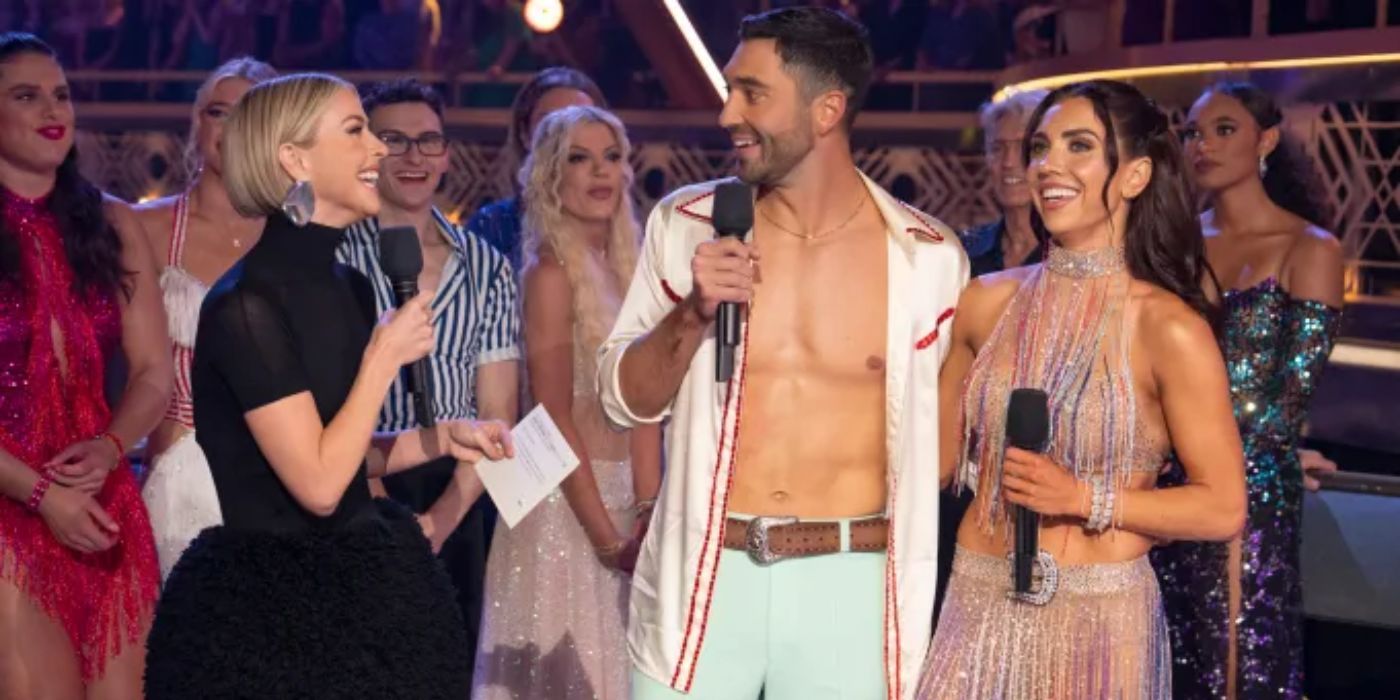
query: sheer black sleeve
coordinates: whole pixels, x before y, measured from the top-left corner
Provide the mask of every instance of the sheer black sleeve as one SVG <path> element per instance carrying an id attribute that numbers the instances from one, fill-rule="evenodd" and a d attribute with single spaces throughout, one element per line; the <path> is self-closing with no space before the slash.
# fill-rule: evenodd
<path id="1" fill-rule="evenodd" d="M 359 307 L 359 311 L 371 328 L 376 324 L 383 311 L 378 309 L 373 285 L 367 276 L 359 270 L 345 265 L 338 265 L 338 271 L 346 280 Z"/>
<path id="2" fill-rule="evenodd" d="M 203 353 L 211 366 L 229 387 L 236 401 L 245 413 L 281 399 L 309 390 L 309 380 L 297 349 L 297 339 L 286 317 L 278 307 L 257 291 L 238 289 L 215 300 L 203 309 L 195 354 Z"/>

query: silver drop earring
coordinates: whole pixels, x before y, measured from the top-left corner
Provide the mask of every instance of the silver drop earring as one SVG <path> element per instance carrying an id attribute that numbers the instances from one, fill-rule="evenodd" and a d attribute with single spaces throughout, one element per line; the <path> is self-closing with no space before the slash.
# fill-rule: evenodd
<path id="1" fill-rule="evenodd" d="M 281 203 L 281 210 L 292 223 L 299 227 L 303 227 L 310 221 L 314 211 L 314 191 L 309 180 L 298 180 L 290 189 Z"/>
<path id="2" fill-rule="evenodd" d="M 1266 176 L 1268 171 L 1268 167 L 1265 156 L 1260 156 L 1259 161 L 1258 167 L 1259 177 L 1263 180 Z"/>

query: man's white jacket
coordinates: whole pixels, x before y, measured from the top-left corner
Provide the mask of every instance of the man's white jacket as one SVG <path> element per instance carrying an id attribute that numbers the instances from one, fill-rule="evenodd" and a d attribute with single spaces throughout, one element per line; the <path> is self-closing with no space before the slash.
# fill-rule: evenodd
<path id="1" fill-rule="evenodd" d="M 599 389 L 608 418 L 621 428 L 670 419 L 666 432 L 666 470 L 654 517 L 633 576 L 628 637 L 632 662 L 646 675 L 681 692 L 690 692 L 706 633 L 723 540 L 736 449 L 735 440 L 743 404 L 748 328 L 745 324 L 731 381 L 721 385 L 714 380 L 716 346 L 712 331 L 699 348 L 676 397 L 660 415 L 639 415 L 628 406 L 620 391 L 619 366 L 630 344 L 653 329 L 692 289 L 691 261 L 697 245 L 716 236 L 710 218 L 716 181 L 680 189 L 656 205 L 647 222 L 643 252 L 613 332 L 600 350 Z M 891 520 L 884 599 L 884 650 L 889 700 L 911 699 L 929 643 L 937 564 L 939 473 L 938 374 L 950 347 L 950 326 L 959 293 L 968 281 L 969 263 L 952 229 L 901 202 L 861 175 L 887 226 L 888 288 L 886 383 L 887 514 Z"/>

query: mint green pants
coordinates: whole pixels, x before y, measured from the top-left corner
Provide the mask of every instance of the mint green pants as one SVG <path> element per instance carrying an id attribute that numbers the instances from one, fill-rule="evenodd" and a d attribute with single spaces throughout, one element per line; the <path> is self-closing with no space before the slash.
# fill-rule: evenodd
<path id="1" fill-rule="evenodd" d="M 883 612 L 886 558 L 884 553 L 844 553 L 781 561 L 765 567 L 754 563 L 745 551 L 723 550 L 709 621 L 690 694 L 683 694 L 633 669 L 631 700 L 757 700 L 762 692 L 763 700 L 881 700 L 886 697 L 883 652 Z"/>

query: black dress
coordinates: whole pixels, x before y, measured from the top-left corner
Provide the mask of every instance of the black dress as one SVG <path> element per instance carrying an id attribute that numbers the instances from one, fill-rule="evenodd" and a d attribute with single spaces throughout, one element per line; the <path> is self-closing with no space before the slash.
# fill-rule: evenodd
<path id="1" fill-rule="evenodd" d="M 270 217 L 260 242 L 212 289 L 202 309 L 192 369 L 196 435 L 212 470 L 226 524 L 205 530 L 190 546 L 167 580 L 148 643 L 146 697 L 151 700 L 174 698 L 464 698 L 469 695 L 471 654 L 450 583 L 410 513 L 387 502 L 371 500 L 363 464 L 332 514 L 322 517 L 303 509 L 281 482 L 258 447 L 244 419 L 245 412 L 309 390 L 324 424 L 332 419 L 348 396 L 371 332 L 374 305 L 367 280 L 333 260 L 343 231 L 314 225 L 298 228 L 279 215 Z"/>

